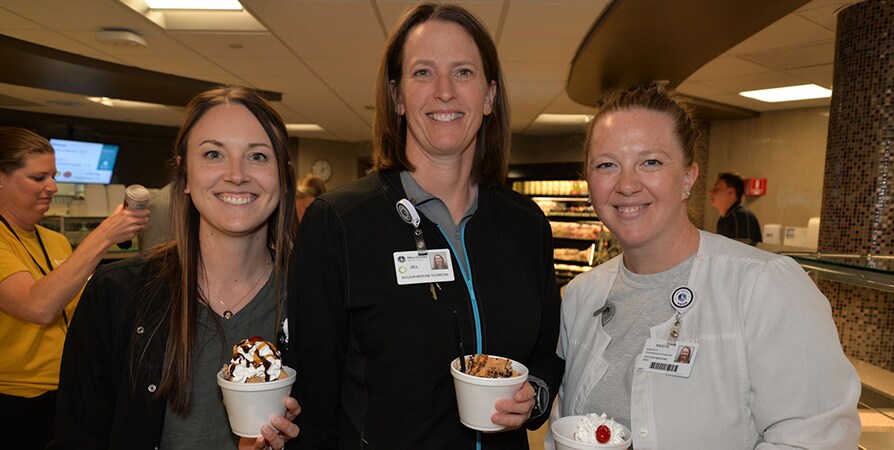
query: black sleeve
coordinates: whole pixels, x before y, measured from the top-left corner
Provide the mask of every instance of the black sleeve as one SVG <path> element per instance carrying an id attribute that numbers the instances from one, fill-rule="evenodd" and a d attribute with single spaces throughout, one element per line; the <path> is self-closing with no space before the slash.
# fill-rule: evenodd
<path id="1" fill-rule="evenodd" d="M 110 303 L 102 275 L 96 275 L 87 284 L 71 322 L 64 346 L 57 400 L 53 439 L 47 449 L 108 449 L 112 421 L 115 410 L 115 394 L 111 371 L 112 349 L 111 328 L 114 318 L 108 307 Z"/>
<path id="2" fill-rule="evenodd" d="M 289 346 L 292 364 L 296 364 L 299 376 L 293 392 L 302 410 L 296 422 L 301 430 L 299 436 L 289 448 L 310 449 L 336 448 L 338 444 L 341 403 L 340 399 L 346 347 L 347 331 L 345 308 L 347 301 L 343 232 L 336 214 L 328 204 L 318 198 L 310 205 L 301 222 L 292 260 L 289 291 L 290 335 L 296 338 Z"/>
<path id="3" fill-rule="evenodd" d="M 549 410 L 558 392 L 565 368 L 564 361 L 557 354 L 560 320 L 560 295 L 556 280 L 553 259 L 553 242 L 551 229 L 548 222 L 544 217 L 541 221 L 542 274 L 541 272 L 542 287 L 540 295 L 541 307 L 541 319 L 537 342 L 529 362 L 530 374 L 545 382 L 549 392 L 549 402 L 546 409 L 539 417 L 534 417 L 524 425 L 531 430 L 538 429 L 549 417 Z"/>

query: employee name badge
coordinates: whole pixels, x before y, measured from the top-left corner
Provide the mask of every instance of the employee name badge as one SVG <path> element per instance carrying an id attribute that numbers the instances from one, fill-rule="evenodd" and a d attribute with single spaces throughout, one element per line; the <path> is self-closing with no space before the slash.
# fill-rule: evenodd
<path id="1" fill-rule="evenodd" d="M 636 364 L 636 370 L 674 376 L 688 378 L 698 352 L 698 344 L 693 342 L 677 341 L 673 344 L 663 339 L 649 338 Z"/>
<path id="2" fill-rule="evenodd" d="M 405 285 L 427 283 L 449 282 L 454 280 L 454 272 L 449 249 L 429 249 L 423 254 L 417 251 L 394 252 L 393 258 L 398 285 Z"/>

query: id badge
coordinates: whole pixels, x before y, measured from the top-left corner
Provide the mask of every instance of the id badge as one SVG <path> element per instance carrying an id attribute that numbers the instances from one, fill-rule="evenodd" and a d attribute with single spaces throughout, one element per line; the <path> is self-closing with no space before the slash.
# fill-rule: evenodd
<path id="1" fill-rule="evenodd" d="M 636 364 L 636 370 L 674 376 L 688 378 L 697 355 L 699 343 L 679 341 L 671 345 L 666 339 L 649 338 Z"/>
<path id="2" fill-rule="evenodd" d="M 426 254 L 420 255 L 418 251 L 394 252 L 393 259 L 397 281 L 399 285 L 446 282 L 454 281 L 454 272 L 451 261 L 449 249 L 429 249 Z"/>

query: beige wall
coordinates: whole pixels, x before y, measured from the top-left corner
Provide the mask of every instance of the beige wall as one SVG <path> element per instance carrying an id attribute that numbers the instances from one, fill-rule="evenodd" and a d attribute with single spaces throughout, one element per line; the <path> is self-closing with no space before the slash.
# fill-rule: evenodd
<path id="1" fill-rule="evenodd" d="M 371 142 L 343 142 L 303 138 L 299 140 L 296 159 L 297 163 L 296 175 L 298 179 L 310 172 L 312 164 L 319 159 L 328 160 L 332 167 L 332 177 L 326 184 L 327 189 L 332 189 L 341 185 L 357 179 L 357 159 L 363 157 L 368 157 L 371 153 Z"/>
<path id="2" fill-rule="evenodd" d="M 788 226 L 806 227 L 809 219 L 820 215 L 828 123 L 828 108 L 811 108 L 804 109 L 762 113 L 759 118 L 730 121 L 718 121 L 711 124 L 708 165 L 707 170 L 701 168 L 710 189 L 720 172 L 733 171 L 746 178 L 767 178 L 767 195 L 762 197 L 746 197 L 743 202 L 757 215 L 761 225 L 772 223 Z M 718 214 L 706 201 L 705 228 L 710 231 L 715 231 Z"/>

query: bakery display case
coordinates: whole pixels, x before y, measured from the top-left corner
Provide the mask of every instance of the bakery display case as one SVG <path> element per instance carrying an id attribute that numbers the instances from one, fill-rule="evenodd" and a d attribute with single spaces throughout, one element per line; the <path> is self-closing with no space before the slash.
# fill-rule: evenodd
<path id="1" fill-rule="evenodd" d="M 531 198 L 541 209 L 549 220 L 554 240 L 554 255 L 556 274 L 560 286 L 566 284 L 575 276 L 619 254 L 622 250 L 613 239 L 611 233 L 599 220 L 588 200 L 587 182 L 579 178 L 580 170 L 580 163 L 551 163 L 547 164 L 527 164 L 510 166 L 509 178 L 512 189 Z"/>

